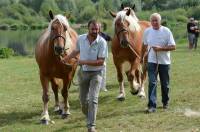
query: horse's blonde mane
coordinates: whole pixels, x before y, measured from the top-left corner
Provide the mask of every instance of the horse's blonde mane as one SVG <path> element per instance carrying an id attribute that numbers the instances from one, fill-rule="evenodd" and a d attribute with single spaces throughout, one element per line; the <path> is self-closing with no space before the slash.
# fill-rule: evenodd
<path id="1" fill-rule="evenodd" d="M 121 18 L 122 22 L 126 20 L 130 23 L 129 27 L 131 31 L 140 31 L 140 29 L 141 29 L 139 24 L 138 23 L 139 20 L 138 19 L 133 10 L 131 8 L 131 12 L 129 16 L 126 15 L 126 13 L 129 8 L 130 7 L 125 7 L 127 8 L 123 8 L 125 9 L 117 13 L 117 15 L 115 19 L 114 18 L 114 23 L 115 23 L 117 19 Z"/>
<path id="2" fill-rule="evenodd" d="M 64 24 L 68 29 L 69 25 L 67 18 L 64 16 L 59 14 L 55 16 L 53 20 L 51 20 L 50 24 L 49 22 L 48 30 L 51 31 L 51 27 L 53 22 L 57 20 L 61 23 Z"/>

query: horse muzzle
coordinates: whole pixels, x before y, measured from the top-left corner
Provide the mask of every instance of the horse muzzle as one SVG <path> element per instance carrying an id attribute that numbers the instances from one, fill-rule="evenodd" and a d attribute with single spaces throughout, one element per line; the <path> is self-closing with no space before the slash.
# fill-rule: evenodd
<path id="1" fill-rule="evenodd" d="M 64 54 L 64 50 L 65 51 L 63 47 L 58 46 L 54 46 L 54 51 L 56 55 L 60 55 Z"/>
<path id="2" fill-rule="evenodd" d="M 124 39 L 120 41 L 120 44 L 122 48 L 128 48 L 129 42 L 125 39 Z"/>

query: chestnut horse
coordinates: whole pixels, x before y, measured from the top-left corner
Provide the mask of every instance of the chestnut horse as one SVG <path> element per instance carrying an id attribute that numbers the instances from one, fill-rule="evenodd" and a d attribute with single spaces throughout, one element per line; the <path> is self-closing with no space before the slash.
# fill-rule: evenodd
<path id="1" fill-rule="evenodd" d="M 124 86 L 123 73 L 126 72 L 127 77 L 130 84 L 131 92 L 134 96 L 134 94 L 138 94 L 139 97 L 145 97 L 144 87 L 144 83 L 146 79 L 147 70 L 146 68 L 146 64 L 143 63 L 142 51 L 142 47 L 143 47 L 142 41 L 143 33 L 146 28 L 150 26 L 150 23 L 146 21 L 139 21 L 135 14 L 134 10 L 129 7 L 123 8 L 125 7 L 120 7 L 123 9 L 117 13 L 110 12 L 110 13 L 114 18 L 114 36 L 112 40 L 112 44 L 111 48 L 113 56 L 113 60 L 117 71 L 117 76 L 119 84 L 119 94 L 116 98 L 121 101 L 125 99 L 125 93 Z"/>
<path id="2" fill-rule="evenodd" d="M 51 86 L 55 96 L 55 107 L 54 111 L 60 111 L 62 116 L 62 118 L 66 118 L 70 113 L 69 111 L 68 94 L 69 88 L 75 72 L 77 66 L 76 61 L 75 59 L 70 60 L 67 64 L 62 63 L 61 59 L 66 55 L 70 54 L 76 47 L 76 43 L 78 35 L 77 34 L 69 25 L 68 21 L 66 17 L 62 15 L 56 15 L 55 18 L 53 14 L 50 10 L 49 12 L 49 16 L 50 14 L 51 21 L 49 24 L 47 29 L 43 32 L 38 41 L 37 44 L 35 51 L 35 56 L 39 67 L 40 79 L 43 91 L 42 99 L 44 104 L 43 109 L 41 120 L 42 123 L 47 124 L 50 120 L 48 112 L 49 90 L 49 81 L 51 84 Z M 63 97 L 63 101 L 62 108 L 59 102 L 58 93 L 59 87 L 61 87 L 61 93 Z"/>

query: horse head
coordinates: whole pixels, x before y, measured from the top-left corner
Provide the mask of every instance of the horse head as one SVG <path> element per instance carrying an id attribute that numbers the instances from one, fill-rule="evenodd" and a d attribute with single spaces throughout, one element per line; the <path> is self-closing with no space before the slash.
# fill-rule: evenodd
<path id="1" fill-rule="evenodd" d="M 66 49 L 65 47 L 66 41 L 66 35 L 69 28 L 69 25 L 66 17 L 61 15 L 56 15 L 55 18 L 52 12 L 53 11 L 49 11 L 49 15 L 51 19 L 51 21 L 48 28 L 49 28 L 50 31 L 50 35 L 51 41 L 53 44 L 53 46 L 52 46 L 54 50 L 55 55 L 56 55 L 60 56 L 64 54 Z"/>
<path id="2" fill-rule="evenodd" d="M 137 17 L 136 17 L 134 12 L 131 8 L 127 7 L 123 8 L 123 10 L 118 12 L 119 13 L 114 13 L 110 11 L 111 17 L 112 15 L 115 19 L 114 20 L 114 24 L 115 34 L 117 37 L 120 43 L 120 46 L 123 48 L 127 48 L 131 43 L 130 36 L 131 32 L 135 32 L 139 30 L 140 30 L 140 26 L 139 26 Z"/>

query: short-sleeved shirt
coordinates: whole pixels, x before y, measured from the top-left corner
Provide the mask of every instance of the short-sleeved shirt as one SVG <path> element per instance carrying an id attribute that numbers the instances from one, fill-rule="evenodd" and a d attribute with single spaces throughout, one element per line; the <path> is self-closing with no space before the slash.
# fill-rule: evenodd
<path id="1" fill-rule="evenodd" d="M 148 45 L 148 53 L 149 51 L 148 58 L 148 62 L 153 63 L 164 64 L 171 64 L 170 55 L 170 51 L 161 51 L 157 52 L 157 57 L 155 51 L 150 47 L 155 46 L 160 46 L 175 45 L 175 42 L 172 33 L 169 28 L 162 26 L 157 30 L 153 29 L 153 27 L 150 27 L 145 30 L 143 38 L 144 45 Z"/>
<path id="2" fill-rule="evenodd" d="M 98 35 L 96 39 L 97 40 L 94 40 L 90 45 L 90 43 L 87 37 L 87 34 L 82 34 L 84 35 L 80 35 L 77 42 L 77 50 L 80 51 L 80 60 L 97 60 L 99 58 L 106 58 L 108 55 L 107 43 L 102 37 Z M 86 65 L 82 65 L 82 70 L 85 71 L 99 71 L 103 69 L 104 67 L 104 65 L 100 66 L 94 66 Z"/>

